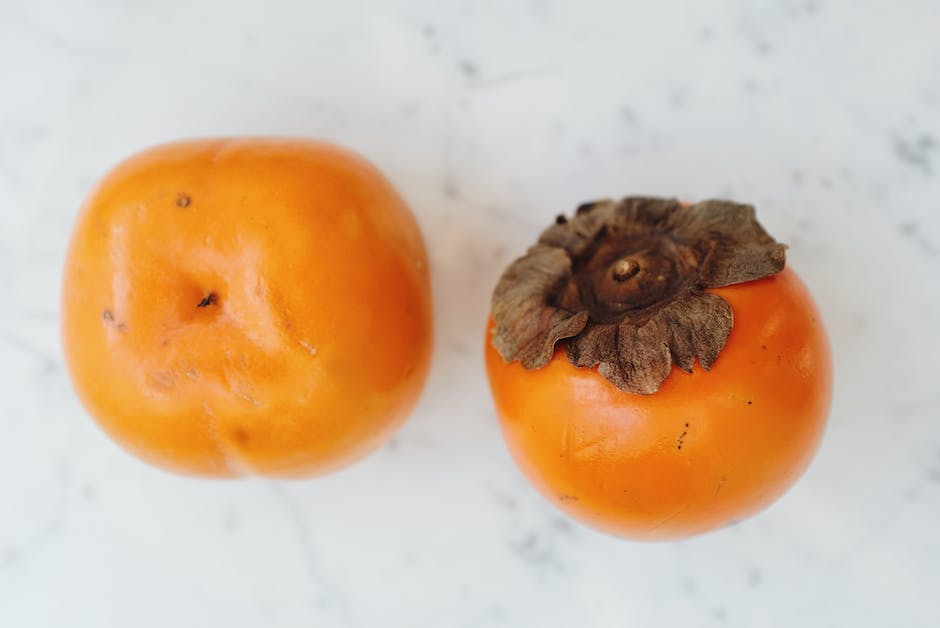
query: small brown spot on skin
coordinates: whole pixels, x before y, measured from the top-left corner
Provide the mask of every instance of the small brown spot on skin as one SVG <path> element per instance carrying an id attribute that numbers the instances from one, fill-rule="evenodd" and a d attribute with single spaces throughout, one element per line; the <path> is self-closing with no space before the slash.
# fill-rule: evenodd
<path id="1" fill-rule="evenodd" d="M 106 323 L 111 324 L 115 324 L 115 319 L 113 314 L 110 310 L 106 309 L 102 311 L 102 320 Z M 128 332 L 128 327 L 123 323 L 117 323 L 115 326 L 119 331 L 124 332 Z"/>
<path id="2" fill-rule="evenodd" d="M 216 305 L 218 302 L 218 298 L 215 292 L 211 292 L 201 300 L 197 305 L 198 308 L 204 308 L 210 305 Z"/>
<path id="3" fill-rule="evenodd" d="M 250 434 L 243 428 L 239 426 L 234 428 L 231 433 L 232 438 L 237 444 L 242 445 L 247 444 L 250 439 Z"/>
<path id="4" fill-rule="evenodd" d="M 559 500 L 563 502 L 572 501 L 578 501 L 579 498 L 576 496 L 568 494 L 559 494 Z"/>
<path id="5" fill-rule="evenodd" d="M 748 400 L 747 402 L 747 406 L 748 404 L 749 406 L 753 404 L 753 401 L 752 400 Z"/>
<path id="6" fill-rule="evenodd" d="M 191 199 L 188 195 L 184 194 L 180 194 L 175 202 L 178 207 L 185 208 L 191 205 Z"/>
<path id="7" fill-rule="evenodd" d="M 685 429 L 680 435 L 677 440 L 677 449 L 680 450 L 682 449 L 683 443 L 685 437 L 688 433 L 689 423 L 685 422 Z"/>

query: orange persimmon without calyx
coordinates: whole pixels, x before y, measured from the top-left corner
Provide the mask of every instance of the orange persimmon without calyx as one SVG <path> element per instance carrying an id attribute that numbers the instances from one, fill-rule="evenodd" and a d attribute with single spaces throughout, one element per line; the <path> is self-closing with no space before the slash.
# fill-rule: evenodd
<path id="1" fill-rule="evenodd" d="M 410 413 L 421 391 L 429 365 L 432 325 L 427 256 L 415 219 L 391 184 L 367 161 L 339 147 L 307 140 L 258 138 L 184 141 L 155 147 L 129 158 L 106 176 L 84 204 L 75 226 L 66 260 L 62 298 L 62 339 L 68 370 L 81 401 L 107 433 L 133 453 L 155 465 L 183 473 L 219 477 L 242 475 L 303 476 L 323 473 L 352 462 L 382 444 Z"/>
<path id="2" fill-rule="evenodd" d="M 509 265 L 495 289 L 485 354 L 490 384 L 505 440 L 520 469 L 546 497 L 573 517 L 604 531 L 632 539 L 675 539 L 709 531 L 755 513 L 779 497 L 806 468 L 821 438 L 830 402 L 832 376 L 828 341 L 818 312 L 806 287 L 785 264 L 785 247 L 772 239 L 756 221 L 753 207 L 724 201 L 707 201 L 694 205 L 651 197 L 583 204 L 570 221 L 561 215 L 525 255 Z"/>

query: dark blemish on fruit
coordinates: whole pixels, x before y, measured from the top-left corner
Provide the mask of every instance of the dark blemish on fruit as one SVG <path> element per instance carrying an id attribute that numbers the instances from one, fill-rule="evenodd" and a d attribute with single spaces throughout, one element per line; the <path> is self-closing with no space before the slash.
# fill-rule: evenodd
<path id="1" fill-rule="evenodd" d="M 559 500 L 563 502 L 572 501 L 578 501 L 579 497 L 572 495 L 563 493 L 558 496 Z"/>
<path id="2" fill-rule="evenodd" d="M 765 351 L 767 350 L 767 346 L 764 344 L 765 345 L 761 345 L 761 349 Z"/>
<path id="3" fill-rule="evenodd" d="M 185 208 L 191 205 L 191 197 L 185 194 L 180 193 L 177 198 L 176 203 L 177 207 Z"/>
<path id="4" fill-rule="evenodd" d="M 748 404 L 749 406 L 753 404 L 753 401 L 752 400 L 748 400 L 747 402 L 747 406 Z"/>
<path id="5" fill-rule="evenodd" d="M 240 427 L 235 427 L 231 433 L 233 440 L 240 445 L 246 444 L 250 439 L 250 435 L 244 428 Z"/>
<path id="6" fill-rule="evenodd" d="M 684 425 L 686 429 L 681 433 L 677 440 L 677 449 L 680 450 L 682 449 L 684 438 L 688 433 L 689 424 L 687 421 Z"/>
<path id="7" fill-rule="evenodd" d="M 102 320 L 109 324 L 114 324 L 117 330 L 124 332 L 128 332 L 128 327 L 123 323 L 119 323 L 115 324 L 115 318 L 113 314 L 110 310 L 106 309 L 102 311 Z"/>
<path id="8" fill-rule="evenodd" d="M 198 308 L 204 308 L 210 305 L 214 305 L 218 303 L 218 297 L 215 292 L 211 292 L 201 300 L 197 305 Z"/>

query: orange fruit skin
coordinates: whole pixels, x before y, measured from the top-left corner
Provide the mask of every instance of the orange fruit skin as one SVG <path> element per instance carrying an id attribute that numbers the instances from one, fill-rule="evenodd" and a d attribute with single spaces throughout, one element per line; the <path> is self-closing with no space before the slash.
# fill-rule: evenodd
<path id="1" fill-rule="evenodd" d="M 405 420 L 419 397 L 429 367 L 432 331 L 428 262 L 422 238 L 412 214 L 389 182 L 367 161 L 337 146 L 307 140 L 254 138 L 185 141 L 150 148 L 121 163 L 102 180 L 80 211 L 67 254 L 62 291 L 62 343 L 72 383 L 85 407 L 111 437 L 140 458 L 165 469 L 202 476 L 309 476 L 341 468 L 376 448 Z"/>
<path id="2" fill-rule="evenodd" d="M 546 368 L 527 371 L 517 362 L 506 364 L 487 338 L 485 353 L 490 384 L 505 440 L 518 466 L 541 493 L 572 517 L 614 535 L 640 540 L 678 539 L 712 530 L 757 512 L 778 498 L 806 469 L 821 439 L 831 399 L 832 371 L 829 345 L 820 317 L 809 292 L 793 271 L 787 269 L 770 278 L 713 290 L 733 307 L 734 327 L 719 358 L 707 373 L 697 363 L 691 375 L 675 367 L 658 392 L 647 396 L 621 392 L 594 370 L 573 367 L 560 346 Z"/>

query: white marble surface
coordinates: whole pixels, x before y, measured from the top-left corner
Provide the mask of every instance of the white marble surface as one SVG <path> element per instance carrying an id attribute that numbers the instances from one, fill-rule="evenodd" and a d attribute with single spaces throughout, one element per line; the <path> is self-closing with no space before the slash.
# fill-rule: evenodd
<path id="1" fill-rule="evenodd" d="M 657 626 L 937 626 L 940 609 L 940 386 L 936 383 L 940 333 L 940 7 L 936 0 L 750 0 L 655 2 L 252 2 L 0 0 L 0 626 L 7 627 Z M 181 136 L 283 134 L 328 138 L 353 147 L 379 164 L 409 199 L 424 229 L 432 257 L 438 329 L 433 371 L 419 409 L 393 442 L 364 462 L 333 477 L 301 482 L 210 482 L 178 478 L 142 465 L 109 442 L 87 417 L 68 388 L 57 337 L 59 274 L 70 223 L 92 182 L 119 159 L 146 145 Z M 767 229 L 791 245 L 790 260 L 817 295 L 835 347 L 836 387 L 830 428 L 815 462 L 800 483 L 770 510 L 735 527 L 682 543 L 634 544 L 610 538 L 570 522 L 534 493 L 514 468 L 501 441 L 485 384 L 480 347 L 490 290 L 501 269 L 555 215 L 588 198 L 628 193 L 731 198 L 757 203 Z"/>

